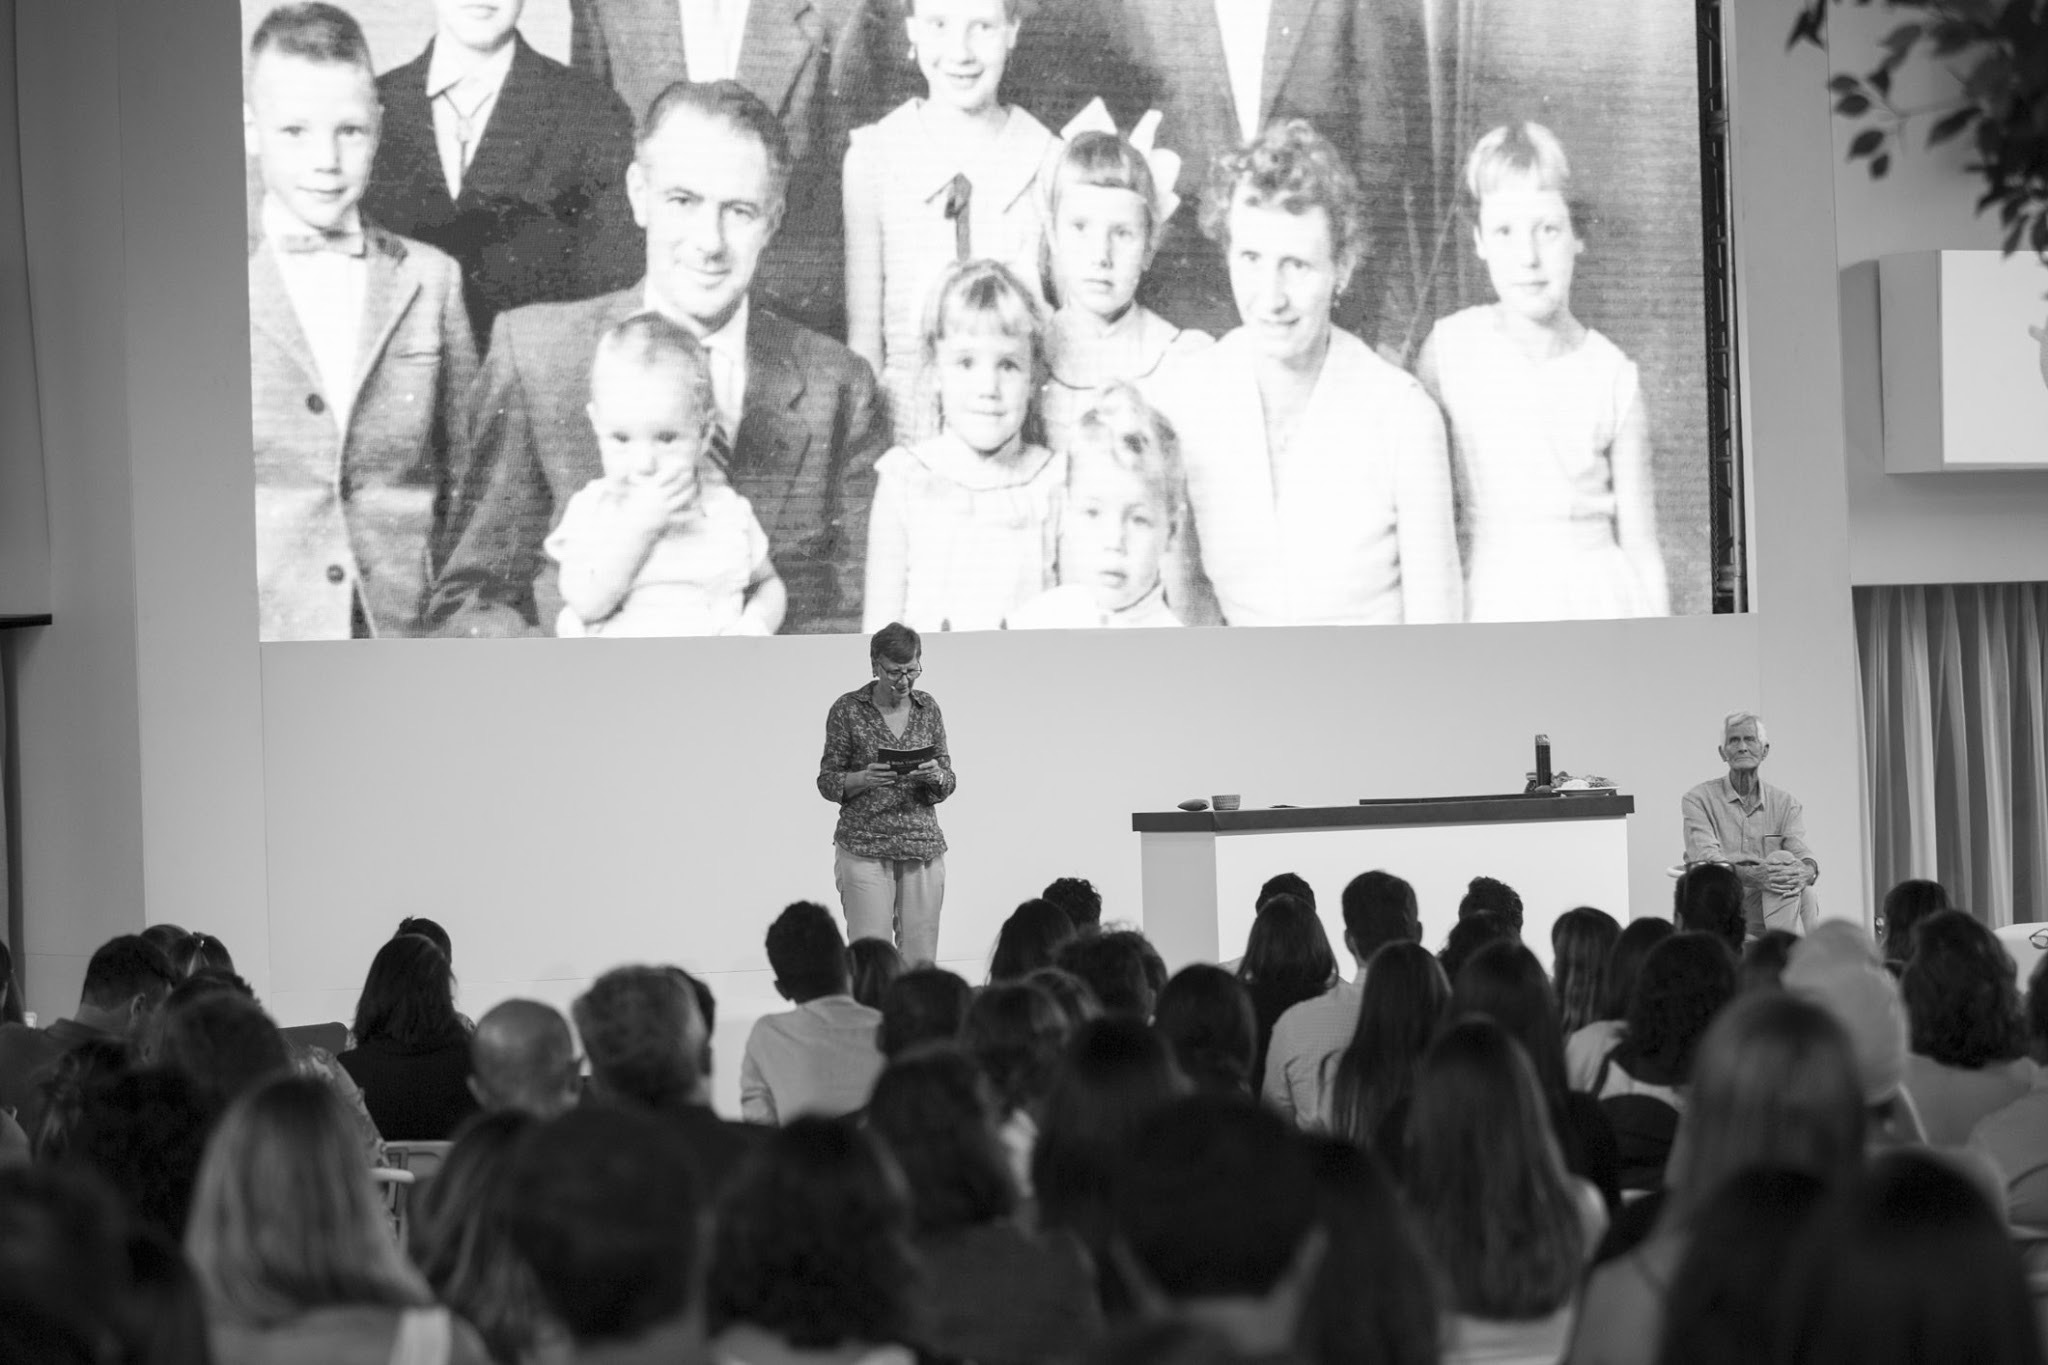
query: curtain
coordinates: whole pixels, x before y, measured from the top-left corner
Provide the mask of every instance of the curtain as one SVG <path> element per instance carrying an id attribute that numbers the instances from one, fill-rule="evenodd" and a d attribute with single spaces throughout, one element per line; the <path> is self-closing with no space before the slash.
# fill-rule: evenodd
<path id="1" fill-rule="evenodd" d="M 1874 888 L 1879 892 L 1910 876 L 1941 881 L 1954 901 L 1994 927 L 2048 918 L 2048 713 L 2044 713 L 2044 640 L 2048 640 L 2048 584 L 1869 586 L 1854 590 Z"/>

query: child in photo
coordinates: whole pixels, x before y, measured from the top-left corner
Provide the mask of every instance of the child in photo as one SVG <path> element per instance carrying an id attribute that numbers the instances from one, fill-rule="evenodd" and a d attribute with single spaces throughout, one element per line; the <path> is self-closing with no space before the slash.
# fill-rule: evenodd
<path id="1" fill-rule="evenodd" d="M 1171 158 L 1171 165 L 1157 175 L 1144 149 L 1110 131 L 1073 132 L 1054 164 L 1047 183 L 1047 258 L 1058 306 L 1049 324 L 1047 342 L 1049 376 L 1042 391 L 1040 412 L 1050 447 L 1065 451 L 1079 419 L 1106 384 L 1147 379 L 1172 357 L 1193 353 L 1214 343 L 1209 334 L 1175 326 L 1139 303 L 1135 295 L 1177 201 L 1168 189 L 1179 166 L 1171 153 L 1152 152 L 1151 156 Z M 1159 122 L 1156 113 L 1139 126 L 1144 134 Z"/>
<path id="2" fill-rule="evenodd" d="M 436 249 L 377 228 L 359 210 L 379 139 L 381 113 L 368 46 L 354 17 L 330 4 L 283 5 L 267 14 L 251 38 L 245 89 L 245 141 L 263 186 L 248 259 L 259 637 L 267 642 L 417 634 L 425 588 L 438 564 L 461 424 L 459 404 L 476 373 L 477 359 L 457 265 Z"/>
<path id="3" fill-rule="evenodd" d="M 1025 437 L 1033 396 L 1042 373 L 1042 325 L 1035 296 L 1005 265 L 987 260 L 954 266 L 943 276 L 930 303 L 923 350 L 937 405 L 937 435 L 889 450 L 878 463 L 865 570 L 864 620 L 869 631 L 896 620 L 922 631 L 998 628 L 1012 611 L 1053 585 L 1058 501 L 1064 478 L 1063 460 Z"/>
<path id="4" fill-rule="evenodd" d="M 1185 493 L 1177 438 L 1170 424 L 1127 383 L 1108 386 L 1080 418 L 1067 453 L 1067 484 L 1061 515 L 1059 566 L 1060 585 L 1019 608 L 1007 621 L 1012 628 L 1176 627 L 1183 624 L 1168 604 L 1163 570 L 1186 525 Z"/>
<path id="5" fill-rule="evenodd" d="M 601 337 L 592 367 L 589 413 L 604 472 L 569 497 L 559 523 L 543 544 L 558 566 L 563 607 L 555 625 L 560 637 L 774 634 L 783 622 L 788 595 L 769 557 L 767 537 L 747 500 L 729 486 L 708 449 L 717 412 L 703 347 L 689 332 L 659 314 L 645 313 L 628 318 Z"/>
<path id="6" fill-rule="evenodd" d="M 949 265 L 970 259 L 1001 260 L 1037 296 L 1042 231 L 1037 184 L 1058 139 L 1024 109 L 999 102 L 999 87 L 1019 33 L 1021 0 L 910 0 L 906 31 L 930 93 L 907 101 L 876 123 L 853 131 L 844 164 L 848 345 L 874 367 L 888 396 L 899 438 L 914 440 L 930 434 L 928 404 L 917 397 L 923 306 Z"/>
<path id="7" fill-rule="evenodd" d="M 1574 317 L 1569 301 L 1576 262 L 1585 245 L 1574 224 L 1567 156 L 1553 133 L 1539 124 L 1524 123 L 1492 129 L 1475 146 L 1464 169 L 1477 253 L 1487 267 L 1497 302 L 1468 308 L 1439 322 L 1424 345 L 1415 372 L 1448 417 L 1458 492 L 1469 618 L 1484 621 L 1627 617 L 1668 613 L 1666 574 L 1658 541 L 1648 427 L 1637 367 L 1610 340 Z"/>

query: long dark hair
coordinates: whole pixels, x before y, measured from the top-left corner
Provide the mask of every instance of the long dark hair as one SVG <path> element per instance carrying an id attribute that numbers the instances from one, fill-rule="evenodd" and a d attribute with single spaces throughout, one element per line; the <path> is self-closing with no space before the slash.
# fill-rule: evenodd
<path id="1" fill-rule="evenodd" d="M 463 1126 L 434 1177 L 420 1186 L 414 1196 L 406 1235 L 409 1254 L 438 1299 L 478 1329 L 494 1360 L 522 1360 L 533 1348 L 539 1323 L 537 1285 L 511 1241 L 511 1200 L 507 1192 L 514 1148 L 539 1121 L 517 1110 L 479 1115 Z"/>
<path id="2" fill-rule="evenodd" d="M 1031 983 L 1004 983 L 983 988 L 970 1003 L 960 1031 L 960 1045 L 973 1057 L 988 1080 L 1002 1114 L 1036 1111 L 1050 1089 L 1070 1033 L 1066 1018 L 1050 993 Z"/>
<path id="3" fill-rule="evenodd" d="M 1532 1065 L 1547 1102 L 1554 1106 L 1562 1105 L 1568 1090 L 1563 1043 L 1552 989 L 1535 954 L 1516 940 L 1503 940 L 1486 945 L 1468 961 L 1451 987 L 1452 1015 L 1484 1015 L 1502 1026 L 1522 1047 Z"/>
<path id="4" fill-rule="evenodd" d="M 1083 1026 L 1070 1044 L 1041 1115 L 1039 1137 L 1031 1160 L 1031 1177 L 1042 1227 L 1072 1229 L 1098 1252 L 1105 1246 L 1114 1176 L 1145 1117 L 1188 1088 L 1165 1042 L 1139 1019 L 1114 1014 Z"/>
<path id="5" fill-rule="evenodd" d="M 1036 898 L 1022 902 L 1003 923 L 991 956 L 988 978 L 991 983 L 1019 980 L 1038 968 L 1052 965 L 1060 947 L 1076 936 L 1076 929 L 1066 911 L 1047 900 Z"/>
<path id="6" fill-rule="evenodd" d="M 1716 1015 L 1736 994 L 1736 963 L 1725 942 L 1710 934 L 1689 932 L 1673 935 L 1651 951 L 1637 980 L 1627 1018 L 1627 1033 L 1615 1052 L 1615 1060 L 1639 1081 L 1668 1086 L 1682 1085 L 1689 1079 L 1695 1050 Z"/>
<path id="7" fill-rule="evenodd" d="M 1383 1166 L 1368 1148 L 1339 1138 L 1313 1135 L 1305 1137 L 1318 1188 L 1328 1246 L 1298 1332 L 1302 1358 L 1328 1365 L 1370 1362 L 1374 1365 L 1436 1365 L 1441 1356 L 1437 1284 L 1411 1219 Z"/>
<path id="8" fill-rule="evenodd" d="M 2024 1051 L 2025 1033 L 2012 960 L 1989 928 L 1964 911 L 1942 909 L 1920 920 L 1913 934 L 1911 953 L 1900 984 L 1909 1021 L 1911 1050 L 1949 1067 L 1972 1069 L 2018 1057 Z"/>
<path id="9" fill-rule="evenodd" d="M 1907 879 L 1893 886 L 1884 896 L 1881 912 L 1884 924 L 1883 954 L 1887 962 L 1902 966 L 1913 957 L 1913 930 L 1921 920 L 1937 912 L 1953 908 L 1946 890 L 1939 882 L 1926 879 Z"/>
<path id="10" fill-rule="evenodd" d="M 1257 1044 L 1250 1081 L 1255 1093 L 1262 1083 L 1267 1049 L 1276 1020 L 1288 1009 L 1329 989 L 1337 977 L 1338 967 L 1326 933 L 1314 908 L 1306 900 L 1286 892 L 1274 896 L 1257 909 L 1238 974 L 1251 996 L 1257 1028 Z"/>
<path id="11" fill-rule="evenodd" d="M 1417 1067 L 1449 1005 L 1450 987 L 1435 956 L 1416 941 L 1394 941 L 1377 950 L 1365 968 L 1360 1015 L 1351 1040 L 1342 1053 L 1324 1061 L 1329 1099 L 1328 1131 L 1362 1144 L 1371 1144 L 1387 1115 L 1411 1094 Z"/>
<path id="12" fill-rule="evenodd" d="M 1154 1026 L 1172 1047 L 1180 1067 L 1199 1091 L 1249 1094 L 1257 1041 L 1257 1026 L 1251 998 L 1239 980 L 1220 967 L 1199 963 L 1184 967 L 1170 979 L 1158 998 Z"/>
<path id="13" fill-rule="evenodd" d="M 995 1124 L 994 1105 L 986 1082 L 965 1052 L 948 1044 L 926 1044 L 891 1060 L 876 1083 L 866 1111 L 867 1127 L 887 1145 L 902 1171 L 911 1196 L 914 1231 L 922 1237 L 983 1225 L 1011 1216 L 1019 1198 Z"/>
<path id="14" fill-rule="evenodd" d="M 1567 1036 L 1600 1018 L 1605 999 L 1609 958 L 1622 931 L 1614 917 L 1594 907 L 1580 906 L 1559 917 L 1552 929 L 1554 991 L 1557 999 L 1560 1031 Z"/>
<path id="15" fill-rule="evenodd" d="M 353 1029 L 358 1047 L 378 1040 L 406 1049 L 423 1051 L 460 1042 L 464 1033 L 454 1005 L 452 973 L 447 958 L 429 937 L 408 932 L 388 940 L 378 951 L 368 971 L 356 1011 Z"/>
<path id="16" fill-rule="evenodd" d="M 1647 957 L 1656 946 L 1677 932 L 1673 923 L 1659 918 L 1649 917 L 1633 920 L 1624 927 L 1615 943 L 1608 962 L 1605 998 L 1598 1017 L 1602 1020 L 1622 1021 L 1626 1019 L 1635 984 Z"/>

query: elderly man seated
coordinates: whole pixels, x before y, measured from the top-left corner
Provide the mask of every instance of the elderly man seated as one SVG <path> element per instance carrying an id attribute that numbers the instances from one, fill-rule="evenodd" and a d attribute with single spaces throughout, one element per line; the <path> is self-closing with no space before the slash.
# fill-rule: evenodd
<path id="1" fill-rule="evenodd" d="M 1719 754 L 1728 765 L 1728 775 L 1694 786 L 1681 801 L 1686 865 L 1715 862 L 1731 865 L 1742 880 L 1746 938 L 1753 940 L 1772 928 L 1804 933 L 1818 915 L 1810 887 L 1820 873 L 1806 840 L 1802 804 L 1790 793 L 1762 782 L 1759 770 L 1770 749 L 1763 720 L 1752 712 L 1738 711 L 1725 717 Z"/>

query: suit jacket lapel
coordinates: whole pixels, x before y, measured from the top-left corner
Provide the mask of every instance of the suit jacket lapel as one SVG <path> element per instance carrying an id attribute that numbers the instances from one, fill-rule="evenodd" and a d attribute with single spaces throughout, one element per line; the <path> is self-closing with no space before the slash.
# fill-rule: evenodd
<path id="1" fill-rule="evenodd" d="M 407 251 L 401 239 L 373 227 L 367 230 L 364 302 L 351 407 L 359 397 L 366 378 L 375 369 L 394 330 L 420 291 L 420 282 L 405 266 Z"/>
<path id="2" fill-rule="evenodd" d="M 252 271 L 250 309 L 252 329 L 263 333 L 276 342 L 300 369 L 305 377 L 317 383 L 319 372 L 308 341 L 292 304 L 282 275 L 270 246 L 259 238 L 250 258 Z"/>
<path id="3" fill-rule="evenodd" d="M 1161 128 L 1161 134 L 1174 149 L 1185 155 L 1178 186 L 1184 200 L 1193 200 L 1207 172 L 1206 157 L 1213 152 L 1235 148 L 1242 140 L 1228 76 L 1222 32 L 1211 0 L 1192 0 L 1184 14 L 1178 7 L 1184 0 L 1174 0 L 1175 7 L 1165 40 L 1191 49 L 1183 61 L 1171 64 L 1184 74 L 1181 100 L 1191 126 L 1185 131 Z"/>
<path id="4" fill-rule="evenodd" d="M 773 508 L 761 508 L 763 524 L 771 529 L 783 522 L 783 507 L 795 482 L 794 476 L 808 457 L 813 437 L 809 425 L 791 416 L 806 389 L 806 378 L 794 361 L 783 330 L 788 326 L 756 306 L 750 315 L 747 342 L 747 376 L 741 423 L 733 444 L 733 473 L 736 483 L 751 484 L 750 474 L 771 473 L 778 488 Z"/>
<path id="5" fill-rule="evenodd" d="M 1269 15 L 1268 29 L 1262 66 L 1260 122 L 1262 126 L 1272 118 L 1279 93 L 1283 87 L 1318 0 L 1273 0 Z"/>
<path id="6" fill-rule="evenodd" d="M 696 79 L 688 69 L 679 4 L 673 0 L 623 0 L 612 7 L 620 13 L 607 35 L 612 52 L 611 60 L 615 73 L 622 64 L 619 49 L 627 46 L 639 51 L 632 63 L 647 71 L 677 74 L 671 79 Z M 631 111 L 637 121 L 647 111 L 636 109 Z"/>
<path id="7" fill-rule="evenodd" d="M 516 184 L 523 178 L 524 165 L 533 158 L 538 131 L 547 127 L 548 113 L 545 104 L 546 73 L 541 64 L 543 60 L 515 33 L 515 56 L 492 110 L 462 183 L 462 200 L 473 201 L 480 192 Z"/>
<path id="8" fill-rule="evenodd" d="M 792 89 L 807 67 L 812 51 L 823 38 L 822 26 L 809 0 L 751 0 L 746 17 L 736 76 L 740 83 L 752 90 L 781 117 L 790 114 Z"/>
<path id="9" fill-rule="evenodd" d="M 426 95 L 425 84 L 433 49 L 432 41 L 419 58 L 387 77 L 382 139 L 390 146 L 380 147 L 379 162 L 403 168 L 406 197 L 424 206 L 423 220 L 444 221 L 454 210 L 442 170 L 434 126 L 432 104 Z"/>

